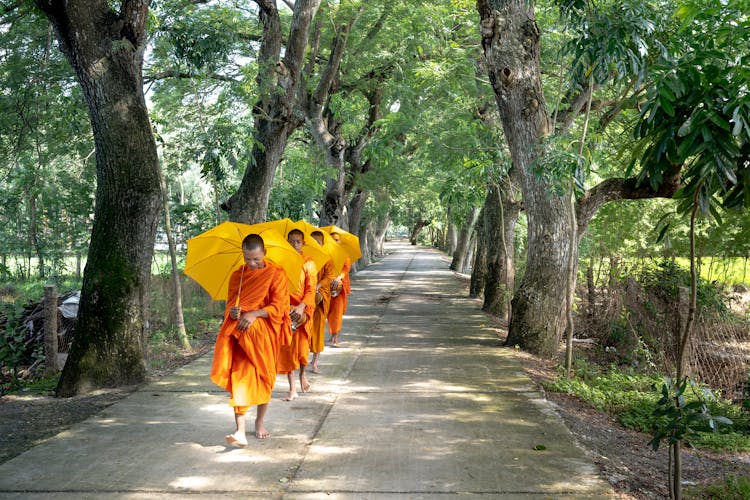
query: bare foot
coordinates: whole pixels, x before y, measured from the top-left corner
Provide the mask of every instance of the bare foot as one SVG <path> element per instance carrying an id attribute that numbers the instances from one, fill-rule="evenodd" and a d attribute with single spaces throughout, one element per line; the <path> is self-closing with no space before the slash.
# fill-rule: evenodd
<path id="1" fill-rule="evenodd" d="M 237 447 L 244 447 L 248 444 L 246 439 L 244 435 L 241 435 L 236 432 L 235 433 L 226 435 L 225 440 L 229 445 Z"/>
<path id="2" fill-rule="evenodd" d="M 256 421 L 255 428 L 255 435 L 257 439 L 264 439 L 269 438 L 270 434 L 265 428 L 262 424 L 258 424 Z"/>
<path id="3" fill-rule="evenodd" d="M 282 398 L 282 401 L 291 401 L 297 398 L 298 395 L 296 391 L 292 391 L 294 392 L 290 392 L 287 396 Z M 303 393 L 304 391 L 304 386 L 303 388 Z"/>
<path id="4" fill-rule="evenodd" d="M 310 371 L 315 374 L 320 374 L 321 372 L 321 371 L 318 366 L 319 365 L 312 365 Z"/>
<path id="5" fill-rule="evenodd" d="M 302 375 L 301 377 L 300 375 L 300 384 L 301 390 L 304 394 L 310 390 L 311 385 L 306 376 Z"/>

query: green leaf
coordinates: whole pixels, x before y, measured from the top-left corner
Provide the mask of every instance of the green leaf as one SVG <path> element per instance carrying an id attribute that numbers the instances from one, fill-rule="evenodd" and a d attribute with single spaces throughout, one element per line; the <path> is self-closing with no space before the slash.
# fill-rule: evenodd
<path id="1" fill-rule="evenodd" d="M 689 118 L 679 127 L 678 132 L 678 136 L 680 137 L 684 137 L 688 135 L 691 131 L 692 127 L 692 122 L 691 118 Z"/>

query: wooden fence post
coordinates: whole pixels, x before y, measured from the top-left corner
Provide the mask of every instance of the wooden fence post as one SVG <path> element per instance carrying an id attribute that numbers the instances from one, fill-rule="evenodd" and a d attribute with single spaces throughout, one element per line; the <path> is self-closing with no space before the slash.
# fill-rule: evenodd
<path id="1" fill-rule="evenodd" d="M 58 323 L 57 319 L 58 307 L 58 297 L 57 290 L 55 285 L 44 285 L 44 346 L 46 373 L 47 376 L 55 375 L 58 371 Z"/>

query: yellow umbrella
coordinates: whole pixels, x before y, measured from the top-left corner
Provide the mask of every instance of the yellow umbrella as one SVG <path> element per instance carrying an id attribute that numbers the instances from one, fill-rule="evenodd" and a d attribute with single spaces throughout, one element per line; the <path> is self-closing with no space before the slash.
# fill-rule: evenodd
<path id="1" fill-rule="evenodd" d="M 347 253 L 353 263 L 362 256 L 359 240 L 357 236 L 334 225 L 331 225 L 320 228 L 331 234 L 338 234 L 340 239 L 340 243 Z"/>
<path id="2" fill-rule="evenodd" d="M 305 221 L 299 221 L 295 222 L 288 218 L 259 223 L 259 226 L 267 227 L 276 231 L 286 239 L 290 231 L 297 229 L 301 231 L 305 236 L 305 240 L 302 249 L 303 253 L 312 259 L 319 270 L 330 258 L 327 252 L 307 233 L 304 225 Z"/>
<path id="3" fill-rule="evenodd" d="M 314 231 L 320 231 L 323 235 L 323 241 L 322 250 L 328 254 L 333 261 L 334 274 L 339 274 L 340 273 L 347 255 L 347 254 L 343 247 L 334 240 L 328 232 L 304 220 L 299 220 L 295 223 L 300 224 L 306 237 L 306 242 L 308 238 L 314 240 L 311 235 Z"/>
<path id="4" fill-rule="evenodd" d="M 302 269 L 303 260 L 293 247 L 278 232 L 268 229 L 261 224 L 251 225 L 232 222 L 225 222 L 187 241 L 186 262 L 184 272 L 204 288 L 214 300 L 227 300 L 228 284 L 232 272 L 245 264 L 242 249 L 242 242 L 248 234 L 259 234 L 264 241 L 267 259 L 283 268 L 288 278 L 290 291 L 297 291 L 300 273 Z"/>

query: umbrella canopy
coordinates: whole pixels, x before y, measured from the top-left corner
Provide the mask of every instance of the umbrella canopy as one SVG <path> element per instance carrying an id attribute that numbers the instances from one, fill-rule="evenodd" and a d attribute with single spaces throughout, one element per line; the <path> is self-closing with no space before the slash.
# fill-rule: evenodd
<path id="1" fill-rule="evenodd" d="M 296 291 L 298 287 L 299 277 L 302 270 L 303 260 L 293 247 L 279 233 L 260 224 L 250 225 L 232 222 L 225 222 L 187 241 L 187 253 L 184 273 L 193 279 L 205 289 L 214 300 L 227 300 L 228 284 L 232 272 L 245 264 L 242 249 L 242 242 L 248 234 L 258 234 L 263 238 L 267 259 L 283 268 L 288 278 L 290 291 Z"/>
<path id="2" fill-rule="evenodd" d="M 302 248 L 303 253 L 312 259 L 319 270 L 331 258 L 328 254 L 313 238 L 309 236 L 304 225 L 305 221 L 299 221 L 295 222 L 288 218 L 285 218 L 258 224 L 258 226 L 266 227 L 276 231 L 286 239 L 290 231 L 297 229 L 301 231 L 305 237 L 304 244 Z"/>
<path id="3" fill-rule="evenodd" d="M 352 262 L 358 260 L 362 255 L 360 247 L 359 239 L 357 236 L 334 225 L 331 225 L 320 228 L 331 234 L 335 233 L 339 235 L 341 245 L 346 251 Z"/>
<path id="4" fill-rule="evenodd" d="M 347 255 L 347 254 L 343 247 L 334 240 L 328 232 L 302 219 L 295 222 L 300 225 L 305 235 L 305 242 L 309 239 L 316 243 L 318 243 L 312 238 L 311 234 L 316 231 L 320 231 L 323 235 L 323 245 L 320 247 L 333 261 L 334 274 L 339 274 L 340 273 Z"/>

